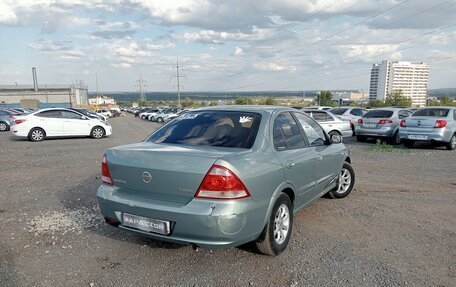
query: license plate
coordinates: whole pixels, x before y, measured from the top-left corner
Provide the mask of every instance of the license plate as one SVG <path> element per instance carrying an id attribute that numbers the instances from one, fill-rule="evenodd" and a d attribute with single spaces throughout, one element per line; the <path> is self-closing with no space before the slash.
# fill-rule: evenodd
<path id="1" fill-rule="evenodd" d="M 408 139 L 421 140 L 427 140 L 428 138 L 428 136 L 420 135 L 408 135 Z"/>
<path id="2" fill-rule="evenodd" d="M 370 128 L 375 127 L 378 125 L 374 123 L 366 123 L 365 122 L 364 127 L 369 127 Z"/>
<path id="3" fill-rule="evenodd" d="M 148 218 L 130 214 L 123 213 L 123 225 L 125 226 L 134 228 L 149 232 L 160 233 L 158 234 L 169 235 L 170 233 L 170 222 L 156 219 Z"/>

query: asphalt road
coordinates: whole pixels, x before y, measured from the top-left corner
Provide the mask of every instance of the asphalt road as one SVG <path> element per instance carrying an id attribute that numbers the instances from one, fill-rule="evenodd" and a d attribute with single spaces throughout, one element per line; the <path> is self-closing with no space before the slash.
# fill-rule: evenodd
<path id="1" fill-rule="evenodd" d="M 372 144 L 348 141 L 357 178 L 355 189 L 349 197 L 341 200 L 321 199 L 295 216 L 292 238 L 287 250 L 277 258 L 257 254 L 251 245 L 224 250 L 195 250 L 191 247 L 155 241 L 106 225 L 98 213 L 95 192 L 100 183 L 99 175 L 103 150 L 113 146 L 140 141 L 153 131 L 158 125 L 129 116 L 112 119 L 113 136 L 100 140 L 86 138 L 49 140 L 39 143 L 13 139 L 9 133 L 0 133 L 0 286 L 276 286 L 456 286 L 456 177 L 456 151 L 427 147 L 393 152 L 369 150 Z"/>

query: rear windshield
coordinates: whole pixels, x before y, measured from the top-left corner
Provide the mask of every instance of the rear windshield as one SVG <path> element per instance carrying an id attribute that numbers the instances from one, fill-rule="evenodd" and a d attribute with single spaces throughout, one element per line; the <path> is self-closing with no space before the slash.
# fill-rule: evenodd
<path id="1" fill-rule="evenodd" d="M 368 112 L 362 117 L 367 118 L 391 118 L 394 113 L 393 111 L 387 110 L 372 110 Z"/>
<path id="2" fill-rule="evenodd" d="M 193 112 L 189 112 L 177 118 L 151 135 L 146 141 L 157 143 L 212 146 L 225 147 L 250 148 L 253 146 L 261 120 L 261 115 L 256 113 L 233 111 L 197 111 Z"/>
<path id="3" fill-rule="evenodd" d="M 336 115 L 341 115 L 345 113 L 348 109 L 346 108 L 336 108 L 334 109 L 328 110 L 332 113 Z"/>
<path id="4" fill-rule="evenodd" d="M 449 112 L 449 109 L 439 108 L 425 108 L 427 109 L 423 109 L 417 110 L 414 114 L 413 112 L 413 116 L 418 116 L 437 117 L 447 117 Z"/>

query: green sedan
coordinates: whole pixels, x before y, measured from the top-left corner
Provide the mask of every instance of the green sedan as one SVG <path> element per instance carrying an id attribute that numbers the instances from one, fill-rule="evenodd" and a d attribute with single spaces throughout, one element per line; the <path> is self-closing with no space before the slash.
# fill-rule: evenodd
<path id="1" fill-rule="evenodd" d="M 97 192 L 98 203 L 102 214 L 108 224 L 160 240 L 193 245 L 205 248 L 228 248 L 254 241 L 259 251 L 268 255 L 277 255 L 286 249 L 292 233 L 293 217 L 296 212 L 326 194 L 333 198 L 344 198 L 352 191 L 355 181 L 355 174 L 350 164 L 350 153 L 339 135 L 328 136 L 318 123 L 302 112 L 291 108 L 251 106 L 226 106 L 199 109 L 184 114 L 160 128 L 142 142 L 108 149 L 103 156 L 102 167 L 102 183 Z"/>

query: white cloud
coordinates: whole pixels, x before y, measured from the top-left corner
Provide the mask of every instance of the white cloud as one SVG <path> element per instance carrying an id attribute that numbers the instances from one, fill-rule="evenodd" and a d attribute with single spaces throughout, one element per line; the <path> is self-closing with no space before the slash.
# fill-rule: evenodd
<path id="1" fill-rule="evenodd" d="M 259 70 L 261 71 L 272 72 L 276 72 L 287 71 L 292 72 L 296 71 L 296 67 L 292 65 L 288 65 L 279 63 L 272 62 L 268 63 L 256 62 L 258 63 L 254 63 L 254 67 Z"/>
<path id="2" fill-rule="evenodd" d="M 238 47 L 235 47 L 234 55 L 237 56 L 243 56 L 245 54 L 242 48 Z"/>

